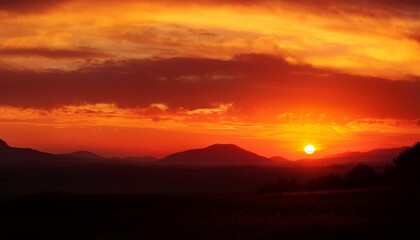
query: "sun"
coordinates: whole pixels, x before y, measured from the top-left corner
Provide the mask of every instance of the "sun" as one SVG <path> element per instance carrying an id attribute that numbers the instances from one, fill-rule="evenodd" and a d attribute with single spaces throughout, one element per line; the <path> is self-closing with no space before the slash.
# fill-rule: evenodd
<path id="1" fill-rule="evenodd" d="M 309 155 L 313 154 L 315 152 L 315 148 L 314 146 L 309 144 L 308 146 L 307 144 L 304 148 L 304 152 Z"/>

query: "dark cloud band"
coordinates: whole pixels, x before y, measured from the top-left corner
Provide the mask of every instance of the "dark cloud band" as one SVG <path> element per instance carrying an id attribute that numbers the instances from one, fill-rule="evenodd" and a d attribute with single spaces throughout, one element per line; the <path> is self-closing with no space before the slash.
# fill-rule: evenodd
<path id="1" fill-rule="evenodd" d="M 114 103 L 123 107 L 144 107 L 154 103 L 165 103 L 172 109 L 180 108 L 189 109 L 212 107 L 216 103 L 233 103 L 239 114 L 252 115 L 262 111 L 273 113 L 291 111 L 341 113 L 364 116 L 420 119 L 420 94 L 420 81 L 392 81 L 384 79 L 341 74 L 333 71 L 317 69 L 307 65 L 289 65 L 283 58 L 264 55 L 238 55 L 230 60 L 201 59 L 189 58 L 149 59 L 117 61 L 110 61 L 86 66 L 78 71 L 66 72 L 25 72 L 0 71 L 0 105 L 49 109 L 66 105 L 93 103 Z"/>
<path id="2" fill-rule="evenodd" d="M 351 1 L 343 0 L 320 0 L 316 1 L 310 0 L 186 0 L 182 1 L 174 0 L 153 0 L 155 1 L 148 0 L 152 3 L 160 3 L 178 5 L 192 4 L 197 5 L 227 5 L 250 6 L 256 6 L 261 5 L 272 6 L 278 4 L 289 4 L 304 7 L 308 7 L 308 6 L 326 10 L 343 6 L 353 6 L 366 9 L 373 8 L 395 8 L 399 9 L 403 8 L 405 9 L 420 8 L 420 2 L 416 0 L 401 0 L 397 1 L 393 0 L 355 0 Z M 2 0 L 0 3 L 0 11 L 7 11 L 27 13 L 33 13 L 42 12 L 46 10 L 52 9 L 62 4 L 70 2 L 89 2 L 89 4 L 105 4 L 109 3 L 114 4 L 123 4 L 133 2 L 140 2 L 135 0 L 121 0 L 116 3 L 112 0 L 96 0 L 92 1 L 72 0 L 39 0 L 35 1 L 29 0 Z"/>

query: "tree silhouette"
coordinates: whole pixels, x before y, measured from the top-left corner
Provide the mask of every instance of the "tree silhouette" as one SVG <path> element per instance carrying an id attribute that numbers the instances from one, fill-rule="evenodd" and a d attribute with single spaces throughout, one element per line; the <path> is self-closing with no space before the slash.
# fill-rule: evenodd
<path id="1" fill-rule="evenodd" d="M 296 191 L 300 189 L 300 187 L 298 183 L 293 179 L 294 180 L 290 180 L 284 179 L 282 178 L 273 183 L 269 183 L 264 185 L 261 189 L 258 190 L 258 193 L 270 193 L 283 192 Z"/>
<path id="2" fill-rule="evenodd" d="M 310 180 L 306 186 L 307 189 L 312 190 L 320 190 L 343 189 L 365 187 L 371 187 L 378 183 L 378 178 L 373 168 L 362 164 L 359 164 L 350 170 L 343 178 L 338 175 L 332 174 L 324 176 Z"/>
<path id="3" fill-rule="evenodd" d="M 395 167 L 395 172 L 396 176 L 401 183 L 412 185 L 418 185 L 420 182 L 419 174 L 420 166 L 420 142 L 418 142 L 402 152 L 393 160 Z"/>
<path id="4" fill-rule="evenodd" d="M 420 208 L 419 204 L 420 200 L 420 179 L 419 175 L 420 165 L 420 144 L 418 141 L 417 143 L 403 151 L 393 160 L 394 164 L 394 171 L 393 176 L 397 183 L 399 187 L 399 200 L 402 207 L 401 212 L 403 218 L 407 220 L 406 224 L 411 224 L 413 228 L 418 228 L 418 220 L 420 217 Z M 415 221 L 411 220 L 415 219 Z"/>
<path id="5" fill-rule="evenodd" d="M 324 176 L 310 180 L 307 185 L 308 190 L 326 190 L 339 189 L 343 187 L 343 180 L 339 175 L 331 174 L 330 175 Z"/>
<path id="6" fill-rule="evenodd" d="M 362 187 L 369 186 L 373 185 L 376 179 L 376 175 L 374 169 L 366 165 L 360 164 L 359 164 L 349 171 L 346 175 L 344 179 L 345 181 L 345 185 L 348 187 Z"/>
<path id="7" fill-rule="evenodd" d="M 400 196 L 411 201 L 420 199 L 420 142 L 408 148 L 402 152 L 393 160 L 394 164 L 393 166 L 386 166 L 382 174 L 376 174 L 373 168 L 362 164 L 357 165 L 353 168 L 343 177 L 332 174 L 312 179 L 302 187 L 293 180 L 281 179 L 276 182 L 264 185 L 259 191 L 259 193 L 297 191 L 302 189 L 311 190 L 320 190 L 345 189 L 369 187 L 386 186 L 400 184 L 401 189 L 408 190 L 409 194 L 406 196 Z M 407 204 L 407 206 L 413 206 L 416 204 Z"/>

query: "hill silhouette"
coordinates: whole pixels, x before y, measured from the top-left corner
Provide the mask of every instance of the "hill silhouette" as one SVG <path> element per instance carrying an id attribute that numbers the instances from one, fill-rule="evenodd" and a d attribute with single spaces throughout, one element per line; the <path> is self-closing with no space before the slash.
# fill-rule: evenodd
<path id="1" fill-rule="evenodd" d="M 4 141 L 0 139 L 0 163 L 11 165 L 18 165 L 27 167 L 36 166 L 49 166 L 60 165 L 64 164 L 69 163 L 69 158 L 53 154 L 41 152 L 30 148 L 19 148 L 11 147 Z"/>
<path id="2" fill-rule="evenodd" d="M 5 141 L 0 139 L 0 163 L 10 166 L 35 167 L 44 167 L 67 166 L 77 166 L 89 164 L 126 164 L 133 165 L 138 164 L 153 163 L 157 161 L 157 159 L 152 157 L 138 157 L 116 158 L 109 158 L 87 151 L 79 151 L 63 154 L 55 154 L 43 152 L 29 148 L 24 148 L 10 147 Z"/>
<path id="3" fill-rule="evenodd" d="M 296 161 L 292 161 L 280 156 L 274 156 L 269 158 L 270 161 L 277 166 L 288 167 L 292 167 L 296 166 Z"/>
<path id="4" fill-rule="evenodd" d="M 1 139 L 0 140 L 0 150 L 1 150 L 4 149 L 2 150 L 10 148 L 6 142 Z"/>
<path id="5" fill-rule="evenodd" d="M 307 159 L 297 160 L 295 164 L 302 166 L 319 166 L 342 165 L 356 165 L 361 163 L 366 164 L 377 165 L 381 165 L 392 164 L 393 159 L 406 149 L 408 147 L 397 147 L 399 148 L 379 149 L 375 149 L 370 151 L 364 152 L 347 152 L 334 155 L 327 156 L 323 158 L 315 159 Z"/>
<path id="6" fill-rule="evenodd" d="M 73 157 L 83 158 L 90 159 L 103 159 L 104 157 L 94 153 L 87 151 L 75 151 L 77 152 L 67 153 L 62 155 Z"/>
<path id="7" fill-rule="evenodd" d="M 205 148 L 199 149 L 194 149 L 176 153 L 170 155 L 164 158 L 160 161 L 162 164 L 187 165 L 249 165 L 268 164 L 273 163 L 267 158 L 241 148 L 233 144 L 215 144 Z"/>
<path id="8" fill-rule="evenodd" d="M 327 156 L 324 158 L 339 158 L 358 157 L 369 157 L 373 160 L 378 159 L 376 160 L 381 161 L 383 159 L 392 159 L 402 152 L 403 151 L 409 147 L 399 147 L 397 148 L 385 148 L 375 149 L 370 151 L 364 152 L 348 152 Z"/>
<path id="9" fill-rule="evenodd" d="M 42 152 L 29 148 L 19 148 L 11 147 L 4 141 L 0 139 L 0 162 L 6 163 L 35 164 L 46 165 L 50 164 L 54 165 L 73 164 L 100 163 L 127 164 L 133 165 L 138 164 L 186 165 L 218 166 L 231 165 L 272 165 L 282 167 L 303 167 L 307 166 L 314 167 L 324 167 L 334 165 L 356 165 L 361 163 L 375 165 L 380 165 L 391 164 L 393 159 L 408 147 L 393 148 L 389 149 L 378 149 L 367 152 L 350 152 L 339 154 L 317 159 L 306 159 L 291 161 L 279 156 L 267 158 L 241 148 L 233 144 L 216 144 L 200 149 L 193 149 L 171 154 L 160 160 L 153 157 L 104 157 L 94 153 L 86 151 L 80 151 L 63 154 L 54 154 Z"/>
<path id="10" fill-rule="evenodd" d="M 141 157 L 110 157 L 110 158 L 99 155 L 98 154 L 87 151 L 78 151 L 70 153 L 62 154 L 64 156 L 78 158 L 92 160 L 100 160 L 104 162 L 107 161 L 116 163 L 135 164 L 154 163 L 158 161 L 158 159 L 149 156 Z"/>

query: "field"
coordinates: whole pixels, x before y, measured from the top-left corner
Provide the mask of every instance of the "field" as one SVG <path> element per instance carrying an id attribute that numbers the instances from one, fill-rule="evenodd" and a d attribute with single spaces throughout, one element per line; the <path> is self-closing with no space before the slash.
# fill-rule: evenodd
<path id="1" fill-rule="evenodd" d="M 325 191 L 304 191 L 297 189 L 292 192 L 257 194 L 263 185 L 281 179 L 292 179 L 299 183 L 304 184 L 312 179 L 332 173 L 342 175 L 349 171 L 349 166 L 317 168 L 292 168 L 253 166 L 218 167 L 101 165 L 86 165 L 75 167 L 54 167 L 48 166 L 36 167 L 16 164 L 1 166 L 0 173 L 0 239 L 62 239 L 66 240 L 123 239 L 314 239 L 376 239 L 380 238 L 409 239 L 420 239 L 416 228 L 420 226 L 419 197 L 413 186 L 404 189 L 395 185 Z"/>
<path id="2" fill-rule="evenodd" d="M 89 195 L 67 194 L 39 194 L 1 201 L 0 209 L 0 239 L 164 239 L 361 239 L 370 238 L 419 239 L 415 229 L 419 227 L 418 203 L 399 190 L 390 188 L 343 190 L 315 192 L 303 192 L 272 194 L 230 194 L 202 195 L 198 194 L 186 195 L 143 194 L 139 195 Z"/>
<path id="3" fill-rule="evenodd" d="M 255 166 L 215 167 L 180 166 L 136 166 L 112 164 L 108 165 L 83 165 L 75 167 L 35 167 L 23 165 L 8 165 L 2 164 L 0 168 L 0 199 L 15 197 L 46 192 L 55 192 L 83 194 L 209 194 L 233 194 L 255 193 L 266 183 L 270 183 L 280 178 L 295 179 L 300 182 L 304 182 L 331 172 L 344 173 L 351 167 L 291 168 Z"/>

